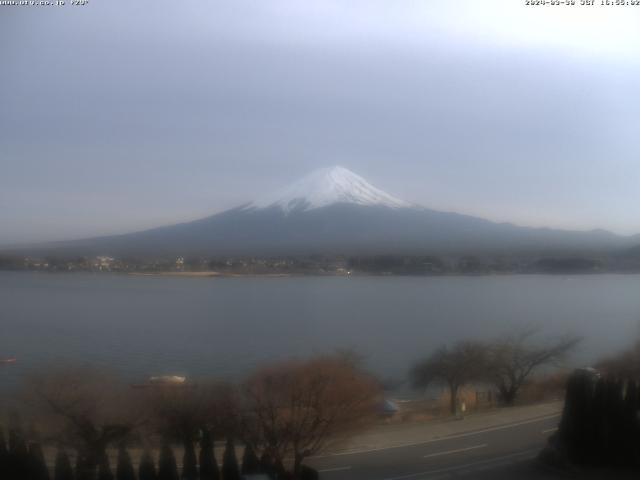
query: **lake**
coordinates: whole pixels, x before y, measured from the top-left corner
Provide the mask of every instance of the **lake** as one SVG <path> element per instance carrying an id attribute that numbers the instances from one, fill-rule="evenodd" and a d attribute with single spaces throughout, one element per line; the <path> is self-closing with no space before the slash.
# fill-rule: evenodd
<path id="1" fill-rule="evenodd" d="M 0 380 L 5 386 L 14 384 L 31 370 L 66 364 L 91 364 L 116 370 L 132 381 L 142 381 L 150 375 L 175 374 L 237 378 L 266 361 L 331 351 L 337 348 L 352 348 L 364 355 L 367 367 L 384 378 L 404 378 L 411 364 L 444 343 L 466 338 L 488 339 L 527 325 L 539 325 L 543 338 L 570 332 L 583 335 L 585 339 L 570 361 L 577 366 L 628 346 L 640 336 L 640 275 L 549 276 L 519 275 L 464 277 L 364 277 L 186 278 L 105 274 L 55 274 L 0 271 L 0 358 L 15 356 L 18 364 L 0 367 Z"/>

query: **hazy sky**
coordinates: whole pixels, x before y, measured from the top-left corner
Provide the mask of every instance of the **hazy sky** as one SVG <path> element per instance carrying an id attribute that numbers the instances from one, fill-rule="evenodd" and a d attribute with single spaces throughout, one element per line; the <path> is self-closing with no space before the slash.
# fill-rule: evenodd
<path id="1" fill-rule="evenodd" d="M 86 7 L 0 6 L 0 243 L 48 240 L 130 231 L 204 216 L 243 203 L 280 187 L 318 167 L 341 163 L 394 195 L 427 206 L 524 224 L 586 229 L 600 227 L 623 233 L 640 233 L 640 7 L 527 7 L 523 0 L 481 1 L 318 0 L 142 1 L 90 0 Z"/>

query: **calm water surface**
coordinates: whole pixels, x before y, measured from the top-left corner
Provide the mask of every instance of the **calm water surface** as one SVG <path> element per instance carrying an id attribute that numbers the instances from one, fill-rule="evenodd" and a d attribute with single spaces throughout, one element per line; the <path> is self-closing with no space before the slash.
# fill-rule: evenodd
<path id="1" fill-rule="evenodd" d="M 103 274 L 49 274 L 0 272 L 0 358 L 16 356 L 19 363 L 10 367 L 0 367 L 0 380 L 6 387 L 32 370 L 59 364 L 99 364 L 121 372 L 134 381 L 155 374 L 184 374 L 195 377 L 205 375 L 233 378 L 244 374 L 265 361 L 329 351 L 339 347 L 353 348 L 365 355 L 369 368 L 384 377 L 404 377 L 412 362 L 444 343 L 463 338 L 489 338 L 513 330 L 515 326 L 536 324 L 549 336 L 570 332 L 584 335 L 585 340 L 574 356 L 574 363 L 588 363 L 599 356 L 631 344 L 640 335 L 640 275 L 435 277 L 350 277 L 254 278 L 191 278 L 145 277 Z"/>

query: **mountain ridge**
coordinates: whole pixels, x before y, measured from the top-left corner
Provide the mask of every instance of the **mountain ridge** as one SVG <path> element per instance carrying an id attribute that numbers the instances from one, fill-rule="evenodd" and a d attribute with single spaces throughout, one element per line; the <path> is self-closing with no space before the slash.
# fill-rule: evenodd
<path id="1" fill-rule="evenodd" d="M 343 167 L 336 166 L 316 171 L 274 193 L 237 207 L 197 220 L 130 233 L 48 244 L 40 248 L 76 255 L 107 254 L 117 256 L 192 255 L 215 256 L 289 255 L 306 254 L 387 254 L 391 253 L 414 254 L 512 253 L 589 252 L 612 251 L 631 247 L 640 242 L 640 236 L 624 237 L 604 230 L 582 231 L 524 227 L 509 223 L 498 223 L 474 216 L 434 210 L 404 201 L 377 188 L 358 175 Z"/>

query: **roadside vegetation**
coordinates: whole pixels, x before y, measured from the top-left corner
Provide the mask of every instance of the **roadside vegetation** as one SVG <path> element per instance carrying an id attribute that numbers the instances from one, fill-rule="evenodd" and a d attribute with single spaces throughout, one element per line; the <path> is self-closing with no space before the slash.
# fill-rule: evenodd
<path id="1" fill-rule="evenodd" d="M 640 340 L 631 347 L 615 355 L 603 359 L 596 364 L 597 369 L 607 374 L 622 378 L 640 378 Z"/>
<path id="2" fill-rule="evenodd" d="M 176 384 L 155 384 L 131 386 L 102 371 L 86 368 L 58 370 L 32 376 L 10 410 L 10 415 L 0 430 L 0 478 L 18 480 L 178 480 L 239 480 L 242 475 L 263 474 L 273 479 L 317 479 L 317 472 L 304 464 L 304 460 L 370 425 L 374 420 L 381 397 L 378 383 L 347 356 L 337 354 L 264 366 L 258 369 L 242 383 L 207 382 Z M 50 458 L 54 465 L 48 468 L 45 458 Z"/>
<path id="3" fill-rule="evenodd" d="M 548 447 L 541 453 L 540 460 L 557 468 L 585 475 L 589 471 L 600 471 L 603 478 L 617 478 L 621 472 L 633 472 L 635 479 L 640 466 L 640 395 L 637 377 L 619 376 L 611 372 L 602 373 L 594 369 L 584 369 L 573 372 L 568 381 L 564 409 L 557 433 L 550 438 Z M 625 358 L 624 354 L 619 358 Z"/>
<path id="4" fill-rule="evenodd" d="M 459 407 L 459 392 L 467 384 L 488 384 L 497 392 L 499 400 L 503 405 L 510 406 L 514 405 L 520 393 L 530 380 L 535 372 L 545 367 L 558 365 L 579 342 L 579 337 L 569 336 L 542 344 L 534 342 L 535 329 L 528 329 L 509 336 L 502 337 L 489 342 L 469 341 L 462 341 L 449 346 L 444 346 L 413 366 L 409 374 L 414 388 L 425 389 L 434 385 L 445 385 L 449 392 L 450 403 L 449 408 L 451 414 L 455 414 Z"/>
<path id="5" fill-rule="evenodd" d="M 359 356 L 348 350 L 337 353 L 261 366 L 239 383 L 204 380 L 196 382 L 129 384 L 107 372 L 91 368 L 59 368 L 31 375 L 0 421 L 0 478 L 35 480 L 176 480 L 238 480 L 244 475 L 262 474 L 272 479 L 314 479 L 318 473 L 304 463 L 308 458 L 333 449 L 378 422 L 384 398 L 382 384 L 364 370 Z M 550 371 L 561 363 L 579 342 L 578 337 L 566 337 L 541 343 L 536 341 L 536 330 L 529 329 L 488 342 L 464 341 L 439 348 L 411 369 L 410 378 L 415 388 L 424 389 L 434 385 L 444 385 L 449 393 L 449 413 L 459 412 L 461 390 L 470 385 L 485 384 L 495 392 L 503 405 L 511 406 L 523 395 L 536 396 L 535 389 L 561 388 L 565 378 Z M 603 362 L 610 370 L 628 368 L 639 357 L 635 350 Z M 538 371 L 545 371 L 548 385 L 534 378 Z"/>

